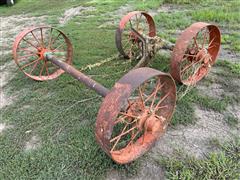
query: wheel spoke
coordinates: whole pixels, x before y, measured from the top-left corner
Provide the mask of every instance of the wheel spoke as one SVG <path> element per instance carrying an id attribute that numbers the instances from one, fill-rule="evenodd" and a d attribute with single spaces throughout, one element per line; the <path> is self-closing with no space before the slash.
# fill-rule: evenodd
<path id="1" fill-rule="evenodd" d="M 110 143 L 115 141 L 116 139 L 116 141 L 113 146 L 111 150 L 112 152 L 114 150 L 117 144 L 121 138 L 123 133 L 124 133 L 125 129 L 126 129 L 128 125 L 127 123 L 121 132 L 120 135 L 119 135 L 116 137 L 110 140 Z"/>
<path id="2" fill-rule="evenodd" d="M 29 74 L 31 75 L 32 73 L 35 69 L 39 63 L 41 61 L 38 60 L 34 65 L 32 69 Z"/>
<path id="3" fill-rule="evenodd" d="M 48 46 L 49 50 L 51 46 L 52 37 L 52 33 L 53 29 L 51 28 L 50 32 L 50 36 Z"/>
<path id="4" fill-rule="evenodd" d="M 196 36 L 192 38 L 194 39 L 194 44 L 195 44 L 197 49 L 199 49 L 199 46 L 197 42 Z"/>
<path id="5" fill-rule="evenodd" d="M 169 92 L 162 98 L 161 99 L 157 104 L 154 110 L 155 113 L 157 109 L 160 104 L 169 96 L 170 92 Z"/>
<path id="6" fill-rule="evenodd" d="M 138 127 L 136 126 L 133 127 L 128 130 L 123 132 L 122 130 L 121 134 L 111 139 L 110 142 L 113 142 L 118 139 L 118 138 L 123 136 L 127 134 L 136 128 Z M 127 125 L 129 124 L 125 125 L 125 126 L 129 126 Z M 125 130 L 125 129 L 124 128 L 124 130 Z"/>
<path id="7" fill-rule="evenodd" d="M 184 54 L 184 56 L 192 57 L 196 57 L 196 55 Z"/>
<path id="8" fill-rule="evenodd" d="M 31 33 L 31 34 L 37 42 L 39 46 L 41 44 L 34 34 L 32 30 Z"/>
<path id="9" fill-rule="evenodd" d="M 41 77 L 45 66 L 45 63 L 43 63 L 42 68 L 41 68 L 39 76 Z"/>
<path id="10" fill-rule="evenodd" d="M 135 15 L 136 21 L 136 29 L 138 32 L 139 28 L 139 20 L 137 16 L 137 14 Z"/>
<path id="11" fill-rule="evenodd" d="M 37 61 L 39 60 L 39 58 L 27 64 L 23 65 L 20 69 L 22 70 L 27 67 L 33 64 Z"/>
<path id="12" fill-rule="evenodd" d="M 142 90 L 141 92 L 141 87 L 139 85 L 139 89 L 138 87 L 139 91 L 139 93 L 142 106 L 143 110 L 145 107 L 144 100 Z"/>
<path id="13" fill-rule="evenodd" d="M 129 23 L 130 21 L 130 27 L 133 28 L 132 23 L 130 18 Z"/>
<path id="14" fill-rule="evenodd" d="M 209 44 L 207 49 L 209 49 L 214 41 L 216 37 L 214 37 Z"/>
<path id="15" fill-rule="evenodd" d="M 132 115 L 122 112 L 120 112 L 120 114 L 133 118 L 139 118 L 136 116 Z"/>
<path id="16" fill-rule="evenodd" d="M 157 94 L 159 89 L 160 83 L 159 84 L 158 82 L 157 87 L 154 93 L 152 102 L 151 103 L 150 108 L 151 110 L 153 106 L 155 101 L 156 97 Z"/>
<path id="17" fill-rule="evenodd" d="M 203 49 L 205 44 L 207 37 L 206 39 L 207 35 L 206 29 L 204 35 L 203 40 L 202 47 Z"/>
<path id="18" fill-rule="evenodd" d="M 132 144 L 132 143 L 137 136 L 140 132 L 140 130 L 136 130 L 138 131 L 133 135 L 132 135 L 131 139 L 127 145 L 126 147 L 127 147 Z"/>
<path id="19" fill-rule="evenodd" d="M 130 125 L 131 124 L 132 124 L 138 120 L 138 118 L 134 118 L 136 119 L 132 120 L 129 122 L 126 120 L 125 119 L 130 117 L 128 116 L 120 116 L 122 117 L 118 117 L 117 120 L 114 121 L 114 124 L 116 124 L 120 122 L 123 122 Z M 131 116 L 131 118 L 132 118 L 132 117 Z"/>
<path id="20" fill-rule="evenodd" d="M 22 39 L 33 47 L 37 49 L 39 49 L 37 47 L 30 42 L 24 38 Z"/>
<path id="21" fill-rule="evenodd" d="M 127 46 L 128 45 L 130 44 L 130 40 L 128 40 L 126 44 L 124 44 L 123 48 L 124 50 Z"/>
<path id="22" fill-rule="evenodd" d="M 161 109 L 168 108 L 168 105 L 163 105 L 165 106 L 161 106 L 156 109 L 157 112 L 160 108 Z"/>
<path id="23" fill-rule="evenodd" d="M 160 86 L 158 88 L 158 85 L 153 93 L 152 91 L 152 93 L 145 101 L 145 103 L 151 99 L 154 94 L 155 91 L 159 91 L 165 84 L 165 82 Z"/>
<path id="24" fill-rule="evenodd" d="M 49 73 L 47 65 L 47 61 L 44 62 L 44 63 L 46 70 L 46 72 L 49 79 Z"/>
<path id="25" fill-rule="evenodd" d="M 20 60 L 25 59 L 25 58 L 37 56 L 36 54 L 28 54 L 24 56 L 21 56 L 17 59 Z"/>
<path id="26" fill-rule="evenodd" d="M 18 48 L 19 51 L 25 51 L 33 53 L 37 53 L 27 48 Z"/>
<path id="27" fill-rule="evenodd" d="M 142 29 L 143 27 L 142 32 L 142 34 L 146 35 L 145 31 L 146 33 L 146 26 L 144 25 L 146 25 L 144 21 L 144 19 L 142 19 L 142 13 L 141 15 L 140 21 L 142 24 Z"/>
<path id="28" fill-rule="evenodd" d="M 45 47 L 44 42 L 43 36 L 43 32 L 42 28 L 40 28 L 41 34 L 41 39 L 42 47 Z"/>
<path id="29" fill-rule="evenodd" d="M 52 45 L 56 42 L 54 41 L 58 40 L 59 36 L 60 38 L 61 33 L 59 33 L 57 37 L 51 42 L 51 44 L 50 48 L 52 48 Z"/>
<path id="30" fill-rule="evenodd" d="M 199 61 L 194 62 L 196 61 L 194 61 L 192 62 L 186 66 L 185 66 L 183 70 L 181 70 L 181 74 L 191 67 L 199 62 Z"/>
<path id="31" fill-rule="evenodd" d="M 61 44 L 56 48 L 53 50 L 51 51 L 54 52 L 64 45 L 66 44 L 64 43 Z"/>

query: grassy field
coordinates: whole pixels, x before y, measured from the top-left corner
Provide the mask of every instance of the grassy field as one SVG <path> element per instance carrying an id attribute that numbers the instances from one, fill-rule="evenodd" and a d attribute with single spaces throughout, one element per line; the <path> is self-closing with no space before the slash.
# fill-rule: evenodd
<path id="1" fill-rule="evenodd" d="M 114 169 L 128 177 L 134 177 L 138 172 L 142 161 L 150 161 L 147 155 L 128 165 L 117 165 L 106 155 L 96 143 L 94 133 L 96 117 L 102 98 L 68 75 L 64 74 L 55 80 L 39 83 L 27 78 L 14 66 L 14 77 L 7 82 L 3 89 L 7 96 L 13 99 L 12 103 L 0 109 L 1 116 L 0 124 L 4 124 L 8 127 L 0 133 L 0 179 L 104 179 L 110 170 Z M 31 0 L 18 0 L 14 7 L 0 6 L 0 16 L 4 18 L 13 15 L 17 18 L 24 15 L 28 17 L 37 17 L 46 16 L 44 23 L 60 28 L 70 39 L 74 47 L 73 65 L 79 69 L 117 54 L 114 40 L 116 24 L 99 28 L 106 22 L 118 22 L 123 14 L 116 14 L 120 9 L 128 4 L 131 10 L 159 11 L 154 17 L 160 37 L 167 39 L 174 43 L 180 32 L 194 22 L 201 21 L 217 24 L 222 31 L 222 49 L 238 57 L 238 63 L 223 54 L 215 67 L 223 70 L 218 72 L 219 80 L 226 92 L 236 92 L 232 97 L 226 93 L 220 99 L 201 94 L 197 88 L 193 88 L 178 102 L 171 126 L 195 124 L 196 120 L 193 105 L 197 105 L 204 109 L 210 110 L 224 114 L 225 120 L 228 125 L 235 128 L 239 125 L 239 119 L 231 114 L 225 112 L 229 105 L 235 104 L 240 105 L 240 99 L 239 88 L 231 83 L 232 79 L 240 79 L 239 55 L 240 47 L 240 20 L 239 16 L 240 8 L 240 1 L 236 0 L 229 1 L 201 0 L 192 1 L 188 0 L 151 0 L 145 1 L 141 0 L 94 0 L 90 1 L 84 0 L 59 1 L 55 0 L 48 1 L 44 0 L 39 1 Z M 155 160 L 164 170 L 166 178 L 171 179 L 239 179 L 240 145 L 238 136 L 230 141 L 217 143 L 218 152 L 211 153 L 205 158 L 200 160 L 187 155 L 187 152 L 181 152 L 170 158 L 160 156 Z M 110 89 L 118 79 L 133 67 L 134 62 L 127 62 L 120 58 L 116 59 L 95 68 L 85 70 L 84 72 Z M 65 10 L 78 6 L 94 7 L 94 11 L 88 11 L 73 18 L 62 27 L 59 23 L 59 17 L 63 16 Z M 150 66 L 168 73 L 170 55 L 166 54 L 156 56 Z M 0 66 L 12 61 L 12 54 L 2 54 Z M 37 148 L 26 150 L 26 143 L 33 141 Z M 207 84 L 213 83 L 210 78 L 202 80 Z M 8 50 L 12 47 L 2 47 L 2 51 Z M 179 94 L 184 87 L 178 85 Z M 161 9 L 162 5 L 168 9 Z"/>

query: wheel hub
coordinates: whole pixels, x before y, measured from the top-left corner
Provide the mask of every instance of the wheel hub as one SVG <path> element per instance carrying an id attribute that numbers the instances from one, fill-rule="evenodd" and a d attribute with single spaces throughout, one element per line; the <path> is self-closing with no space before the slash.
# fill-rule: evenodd
<path id="1" fill-rule="evenodd" d="M 38 47 L 38 51 L 37 55 L 39 56 L 40 60 L 46 60 L 44 55 L 46 52 L 50 52 L 51 51 L 45 48 L 41 48 L 43 47 L 39 48 Z"/>
<path id="2" fill-rule="evenodd" d="M 143 113 L 139 116 L 139 119 L 137 123 L 137 127 L 141 130 L 150 131 L 154 132 L 159 131 L 160 126 L 161 126 L 163 120 L 164 122 L 165 118 L 162 117 L 162 119 L 157 118 L 154 113 L 151 112 L 150 108 L 145 108 Z"/>
<path id="3" fill-rule="evenodd" d="M 207 49 L 203 48 L 205 49 L 202 49 L 197 53 L 196 58 L 197 61 L 202 61 L 203 63 L 204 64 L 208 65 L 211 59 L 210 55 L 208 54 Z"/>

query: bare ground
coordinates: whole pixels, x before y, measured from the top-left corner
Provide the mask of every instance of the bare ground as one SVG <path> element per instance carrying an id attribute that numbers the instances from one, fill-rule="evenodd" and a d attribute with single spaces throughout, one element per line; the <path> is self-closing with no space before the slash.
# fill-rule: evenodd
<path id="1" fill-rule="evenodd" d="M 127 13 L 132 11 L 133 9 L 133 7 L 131 5 L 127 4 L 125 5 L 120 7 L 120 8 L 113 12 L 111 12 L 104 14 L 105 17 L 109 17 L 108 18 L 104 23 L 97 27 L 99 28 L 116 27 L 117 27 L 120 19 L 121 18 L 127 14 Z"/>
<path id="2" fill-rule="evenodd" d="M 41 142 L 39 137 L 36 135 L 35 135 L 31 137 L 30 140 L 25 143 L 24 151 L 25 149 L 25 151 L 29 151 L 34 150 L 40 147 Z"/>
<path id="3" fill-rule="evenodd" d="M 76 16 L 83 14 L 85 12 L 94 11 L 95 9 L 95 7 L 91 7 L 90 5 L 90 7 L 78 6 L 79 7 L 74 7 L 66 10 L 64 14 L 60 19 L 59 17 L 59 23 L 62 25 L 66 24 L 69 21 Z"/>
<path id="4" fill-rule="evenodd" d="M 232 139 L 232 137 L 238 134 L 239 135 L 238 129 L 229 127 L 223 119 L 225 115 L 213 111 L 203 110 L 196 106 L 195 109 L 195 113 L 198 119 L 196 124 L 186 126 L 180 125 L 175 128 L 170 128 L 167 132 L 157 143 L 155 147 L 152 151 L 153 156 L 157 156 L 161 155 L 170 157 L 174 155 L 174 151 L 180 150 L 188 154 L 197 158 L 202 158 L 214 149 L 210 143 L 212 139 L 216 139 L 220 142 L 224 142 L 224 141 Z"/>
<path id="5" fill-rule="evenodd" d="M 43 25 L 46 18 L 45 16 L 39 17 L 31 17 L 19 15 L 18 16 L 14 15 L 12 16 L 4 17 L 0 17 L 1 21 L 0 26 L 1 26 L 0 33 L 0 41 L 1 57 L 6 56 L 12 53 L 12 49 L 13 43 L 17 34 L 24 30 L 26 28 L 30 28 L 28 27 Z M 0 105 L 0 109 L 6 106 L 11 104 L 12 100 L 16 96 L 8 96 L 6 92 L 7 86 L 8 86 L 8 82 L 14 77 L 16 68 L 17 68 L 13 60 L 14 59 L 9 59 L 9 61 L 4 64 L 1 61 L 0 71 L 1 75 L 0 78 L 1 98 Z"/>
<path id="6" fill-rule="evenodd" d="M 234 137 L 240 137 L 240 104 L 233 104 L 228 106 L 226 111 L 221 113 L 211 110 L 201 109 L 199 106 L 195 105 L 195 115 L 197 119 L 196 123 L 187 126 L 179 125 L 175 127 L 169 127 L 166 133 L 159 140 L 148 154 L 146 158 L 142 158 L 141 163 L 139 173 L 131 179 L 164 179 L 164 173 L 163 169 L 154 163 L 154 159 L 158 159 L 162 156 L 170 157 L 174 155 L 176 151 L 181 151 L 191 156 L 198 158 L 203 158 L 211 152 L 214 152 L 218 150 L 210 141 L 215 140 L 222 142 L 232 139 Z M 197 88 L 200 94 L 221 100 L 221 98 L 224 94 L 237 95 L 238 91 L 231 92 L 225 88 L 222 82 L 226 81 L 225 77 L 219 77 L 218 73 L 224 70 L 220 68 L 213 67 L 207 77 L 212 83 L 206 83 L 206 78 L 197 84 Z M 219 58 L 233 62 L 237 62 L 240 56 L 223 46 L 220 52 Z M 181 10 L 182 7 L 166 4 L 157 9 L 151 10 L 149 13 L 154 16 L 161 12 L 169 13 Z M 107 179 L 112 179 L 116 180 L 121 179 L 129 179 L 127 176 L 116 170 L 111 170 L 107 175 Z M 224 119 L 224 116 L 229 113 L 239 120 L 236 127 L 229 126 Z M 233 83 L 240 88 L 240 79 L 232 79 L 232 83 Z M 180 34 L 180 31 L 176 31 L 178 35 Z M 122 15 L 118 16 L 122 18 Z"/>
<path id="7" fill-rule="evenodd" d="M 15 16 L 1 17 L 0 18 L 0 48 L 1 52 L 0 53 L 2 58 L 4 57 L 8 57 L 9 55 L 9 61 L 5 62 L 1 62 L 0 71 L 0 98 L 1 96 L 0 103 L 0 110 L 6 106 L 11 105 L 16 99 L 18 95 L 16 94 L 9 95 L 7 92 L 8 86 L 9 86 L 8 82 L 15 76 L 18 69 L 12 58 L 12 48 L 16 35 L 25 29 L 34 26 L 44 25 L 45 20 L 46 18 L 45 16 L 39 17 L 33 17 L 23 16 L 21 15 L 17 16 L 13 15 Z M 25 150 L 30 150 L 35 149 L 40 146 L 39 145 L 40 141 L 38 137 L 37 136 L 33 136 L 28 143 L 26 141 Z M 0 135 L 6 130 L 10 128 L 14 128 L 14 126 L 3 122 L 3 120 L 1 116 L 0 123 Z"/>
<path id="8" fill-rule="evenodd" d="M 140 173 L 131 179 L 160 179 L 164 177 L 162 169 L 151 160 L 153 158 L 157 158 L 162 155 L 165 156 L 169 156 L 173 154 L 175 150 L 180 149 L 198 158 L 202 158 L 206 154 L 215 150 L 209 142 L 213 137 L 221 141 L 228 139 L 235 135 L 239 136 L 240 123 L 238 121 L 238 126 L 233 128 L 228 126 L 223 120 L 224 114 L 229 112 L 231 113 L 240 120 L 240 106 L 235 104 L 228 107 L 226 112 L 219 113 L 212 111 L 202 109 L 195 105 L 195 114 L 198 119 L 195 125 L 184 126 L 180 125 L 174 128 L 169 128 L 166 134 L 157 142 L 155 147 L 150 152 L 147 156 L 149 157 L 149 161 L 141 161 Z M 5 18 L 1 17 L 0 43 L 1 55 L 7 55 L 11 53 L 11 48 L 16 34 L 22 31 L 26 27 L 43 24 L 46 18 L 47 17 L 41 17 L 12 16 Z M 17 68 L 12 61 L 1 66 L 1 71 L 0 69 L 1 77 L 0 81 L 1 83 L 1 104 L 0 109 L 11 103 L 11 97 L 5 94 L 8 84 L 8 82 L 14 75 L 12 68 Z M 204 94 L 207 90 L 209 95 L 217 98 L 226 92 L 220 83 L 214 83 L 209 86 L 202 84 L 199 87 L 200 92 Z M 36 136 L 32 136 L 30 141 L 26 142 L 25 149 L 27 150 L 39 147 L 40 139 Z M 121 17 L 131 10 L 131 6 L 126 5 L 109 15 L 114 19 L 115 16 Z M 107 179 L 126 179 L 128 177 L 113 169 L 107 174 Z M 79 14 L 82 10 L 79 6 L 77 9 L 73 9 L 71 15 L 65 15 L 60 20 L 63 24 L 73 17 Z M 234 61 L 238 58 L 228 50 L 222 49 L 220 56 L 220 58 L 227 59 L 234 59 Z M 0 121 L 0 133 L 1 133 L 10 126 Z M 209 74 L 209 77 L 218 78 L 214 72 L 219 70 L 217 69 L 213 69 L 213 73 Z M 171 10 L 171 7 L 166 6 L 161 9 L 167 11 Z M 117 23 L 113 20 L 106 23 L 115 24 Z M 235 78 L 236 83 L 240 84 L 240 80 Z"/>

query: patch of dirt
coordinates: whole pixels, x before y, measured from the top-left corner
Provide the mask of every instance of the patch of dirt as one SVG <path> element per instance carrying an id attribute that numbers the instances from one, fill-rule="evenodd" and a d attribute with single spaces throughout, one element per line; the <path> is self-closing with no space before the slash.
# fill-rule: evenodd
<path id="1" fill-rule="evenodd" d="M 152 16 L 158 15 L 160 13 L 171 13 L 175 12 L 174 13 L 178 11 L 188 11 L 183 9 L 185 9 L 186 8 L 182 8 L 180 5 L 172 4 L 165 4 L 161 5 L 159 8 L 155 9 L 152 9 L 147 12 Z"/>
<path id="2" fill-rule="evenodd" d="M 124 4 L 126 5 L 120 6 L 120 8 L 113 12 L 107 13 L 103 15 L 105 16 L 109 16 L 110 18 L 105 22 L 99 26 L 97 27 L 100 28 L 105 28 L 114 26 L 117 27 L 119 22 L 121 18 L 127 14 L 127 13 L 132 11 L 133 9 L 134 8 L 130 5 L 128 4 Z"/>
<path id="3" fill-rule="evenodd" d="M 26 143 L 24 149 L 26 151 L 34 150 L 40 147 L 41 142 L 39 137 L 35 135 L 36 136 L 32 136 L 30 140 L 27 142 Z"/>
<path id="4" fill-rule="evenodd" d="M 240 54 L 238 54 L 226 48 L 223 47 L 225 46 L 221 46 L 220 52 L 219 54 L 219 58 L 221 59 L 235 63 L 238 63 L 240 58 Z"/>
<path id="5" fill-rule="evenodd" d="M 216 148 L 210 142 L 213 138 L 220 142 L 224 142 L 225 140 L 229 140 L 236 136 L 236 137 L 240 136 L 239 126 L 240 122 L 240 105 L 235 103 L 236 104 L 230 104 L 225 111 L 220 113 L 210 110 L 204 110 L 196 106 L 195 111 L 195 115 L 198 119 L 196 124 L 186 126 L 180 125 L 174 128 L 169 128 L 166 134 L 157 142 L 155 146 L 150 153 L 152 157 L 165 156 L 169 157 L 174 156 L 175 151 L 180 150 L 190 155 L 194 156 L 198 158 L 202 158 L 210 152 L 216 151 Z M 238 95 L 239 92 L 237 87 L 238 87 L 240 83 L 240 79 L 232 78 L 231 81 L 227 78 L 218 74 L 223 73 L 224 69 L 220 67 L 213 67 L 207 77 L 198 83 L 196 87 L 198 88 L 200 94 L 218 99 L 220 100 L 226 93 L 228 97 L 232 97 Z M 238 118 L 238 122 L 237 126 L 233 127 L 230 126 L 226 123 L 225 116 L 229 114 L 233 115 L 236 118 Z"/>
<path id="6" fill-rule="evenodd" d="M 2 123 L 0 123 L 0 133 L 4 132 L 2 131 L 6 129 L 6 124 Z"/>
<path id="7" fill-rule="evenodd" d="M 91 6 L 89 7 L 80 6 L 72 8 L 71 8 L 65 11 L 64 16 L 59 19 L 59 23 L 62 25 L 66 24 L 69 21 L 74 17 L 79 15 L 85 12 L 94 11 L 95 9 L 95 7 L 91 7 Z"/>
<path id="8" fill-rule="evenodd" d="M 11 128 L 13 127 L 10 125 L 8 125 L 4 123 L 0 123 L 0 134 L 5 130 Z"/>
<path id="9" fill-rule="evenodd" d="M 46 16 L 36 17 L 29 17 L 26 15 L 15 15 L 11 16 L 5 17 L 0 17 L 1 18 L 0 29 L 0 41 L 1 57 L 12 53 L 12 46 L 17 34 L 24 30 L 26 28 L 36 26 L 44 25 L 43 21 L 44 22 L 46 18 Z M 7 84 L 14 76 L 17 68 L 12 58 L 8 60 L 8 62 L 1 66 L 0 67 L 0 74 L 1 72 L 0 81 L 0 109 L 6 106 L 6 105 L 10 105 L 14 96 L 7 96 L 6 93 Z"/>
<path id="10" fill-rule="evenodd" d="M 14 15 L 12 16 L 4 17 L 0 17 L 1 19 L 0 27 L 1 25 L 0 32 L 0 48 L 3 52 L 1 53 L 5 53 L 6 50 L 11 50 L 13 43 L 17 34 L 24 30 L 25 28 L 30 27 L 44 25 L 44 23 L 43 23 L 47 17 L 45 16 L 35 17 L 31 17 L 24 15 Z"/>
<path id="11" fill-rule="evenodd" d="M 106 179 L 109 180 L 159 180 L 164 179 L 164 173 L 163 169 L 153 162 L 148 159 L 147 161 L 142 161 L 141 166 L 142 167 L 138 170 L 138 174 L 136 176 L 132 177 L 126 177 L 126 175 L 114 169 L 108 172 Z"/>
<path id="12" fill-rule="evenodd" d="M 186 126 L 180 125 L 175 128 L 169 128 L 166 134 L 157 142 L 155 147 L 152 149 L 151 153 L 153 157 L 164 156 L 170 157 L 173 156 L 175 151 L 180 150 L 188 154 L 197 158 L 203 158 L 207 154 L 212 151 L 214 147 L 211 146 L 210 141 L 213 139 L 217 139 L 221 142 L 231 139 L 235 135 L 240 133 L 235 129 L 230 128 L 223 120 L 224 116 L 223 114 L 212 111 L 203 110 L 196 106 L 195 109 L 195 114 L 198 120 L 195 125 L 190 125 Z"/>
<path id="13" fill-rule="evenodd" d="M 0 71 L 1 74 L 0 79 L 0 90 L 1 88 L 0 95 L 0 109 L 6 106 L 7 105 L 11 104 L 12 100 L 13 97 L 9 97 L 5 94 L 4 90 L 4 86 L 6 86 L 8 82 L 9 81 L 14 77 L 14 73 L 11 73 L 13 65 L 14 64 L 13 61 L 9 63 L 8 63 L 3 66 L 1 66 Z"/>
<path id="14" fill-rule="evenodd" d="M 233 104 L 233 105 L 228 106 L 227 108 L 227 112 L 234 116 L 234 117 L 238 119 L 238 122 L 236 128 L 237 126 L 238 131 L 240 131 L 240 105 Z"/>
<path id="15" fill-rule="evenodd" d="M 212 83 L 209 85 L 205 85 L 204 81 L 200 81 L 197 85 L 196 88 L 197 86 L 197 88 L 201 93 L 203 95 L 215 98 L 220 99 L 224 93 L 225 93 L 223 88 L 221 84 L 216 83 Z"/>
<path id="16" fill-rule="evenodd" d="M 119 7 L 119 9 L 118 9 L 112 13 L 112 16 L 115 16 L 122 17 L 127 14 L 127 13 L 132 11 L 133 9 L 133 7 L 131 5 L 127 4 L 124 5 Z"/>

